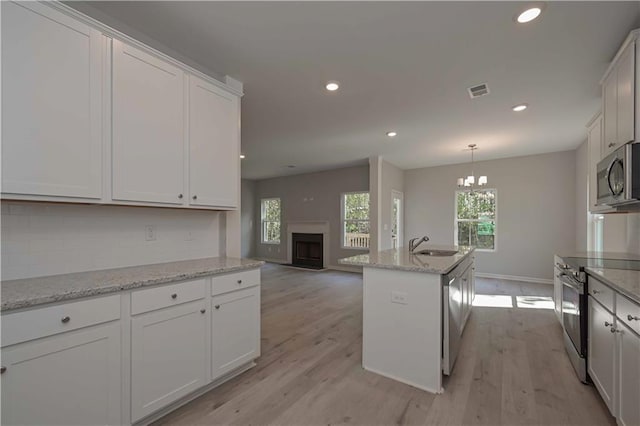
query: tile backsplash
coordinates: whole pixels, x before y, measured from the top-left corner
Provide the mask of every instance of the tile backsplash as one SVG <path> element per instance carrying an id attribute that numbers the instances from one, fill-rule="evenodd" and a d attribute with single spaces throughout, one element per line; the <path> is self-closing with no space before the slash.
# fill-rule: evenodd
<path id="1" fill-rule="evenodd" d="M 2 200 L 1 207 L 1 280 L 24 278 L 189 259 L 218 256 L 225 251 L 221 247 L 221 238 L 224 234 L 224 217 L 220 212 L 154 208 L 19 202 Z M 152 226 L 155 240 L 147 241 L 146 226 Z"/>

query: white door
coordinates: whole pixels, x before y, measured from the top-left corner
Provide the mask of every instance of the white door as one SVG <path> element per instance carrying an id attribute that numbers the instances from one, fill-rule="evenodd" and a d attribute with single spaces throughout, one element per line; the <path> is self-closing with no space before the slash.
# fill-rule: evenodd
<path id="1" fill-rule="evenodd" d="M 156 57 L 114 39 L 113 44 L 113 83 L 112 166 L 113 200 L 120 200 L 171 204 L 182 204 L 186 198 L 184 187 L 184 72 L 177 67 Z"/>
<path id="2" fill-rule="evenodd" d="M 200 300 L 132 317 L 132 359 L 131 368 L 132 418 L 134 422 L 164 407 L 174 401 L 207 384 L 207 344 L 206 333 L 207 319 L 205 301 Z"/>
<path id="3" fill-rule="evenodd" d="M 618 423 L 622 426 L 631 426 L 640 425 L 640 337 L 627 327 L 619 320 L 617 326 L 619 333 L 619 359 L 619 366 L 618 370 L 619 374 L 618 399 Z"/>
<path id="4" fill-rule="evenodd" d="M 34 2 L 2 2 L 2 193 L 74 197 L 96 199 L 101 198 L 101 63 L 101 33 L 47 6 Z"/>
<path id="5" fill-rule="evenodd" d="M 2 366 L 6 368 L 1 375 L 2 397 L 2 425 L 121 425 L 121 363 L 120 322 L 113 323 L 78 330 L 7 347 L 2 349 Z"/>
<path id="6" fill-rule="evenodd" d="M 217 378 L 228 372 L 249 362 L 258 357 L 260 353 L 260 286 L 212 297 L 212 371 L 213 379 Z"/>
<path id="7" fill-rule="evenodd" d="M 610 332 L 613 325 L 614 318 L 610 313 L 589 295 L 588 335 L 589 373 L 595 385 L 598 389 L 604 401 L 611 412 L 615 414 L 613 405 L 614 397 L 615 357 L 615 333 Z"/>
<path id="8" fill-rule="evenodd" d="M 189 109 L 189 118 L 190 204 L 195 205 L 221 207 L 237 207 L 240 159 L 239 134 L 239 100 L 237 96 L 194 76 L 190 76 Z"/>
<path id="9" fill-rule="evenodd" d="M 636 93 L 635 88 L 636 69 L 635 60 L 635 42 L 628 45 L 618 61 L 617 68 L 617 147 L 621 146 L 628 142 L 634 141 L 635 131 L 635 97 Z"/>
<path id="10" fill-rule="evenodd" d="M 403 217 L 404 213 L 403 208 L 403 196 L 402 192 L 397 191 L 393 190 L 392 193 L 391 219 L 392 224 L 391 237 L 392 241 L 391 247 L 394 248 L 402 247 L 403 243 Z"/>

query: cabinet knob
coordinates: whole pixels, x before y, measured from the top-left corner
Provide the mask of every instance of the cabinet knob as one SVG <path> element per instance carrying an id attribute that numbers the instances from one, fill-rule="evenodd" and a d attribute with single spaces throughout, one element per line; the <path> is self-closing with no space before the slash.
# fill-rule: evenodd
<path id="1" fill-rule="evenodd" d="M 612 142 L 608 144 L 609 149 L 610 148 L 616 145 L 615 144 L 615 143 Z"/>
<path id="2" fill-rule="evenodd" d="M 237 284 L 242 284 L 242 280 L 237 280 Z"/>
<path id="3" fill-rule="evenodd" d="M 178 197 L 180 199 L 184 198 L 183 197 L 183 194 L 179 194 Z"/>
<path id="4" fill-rule="evenodd" d="M 173 299 L 176 299 L 177 297 L 177 293 L 176 295 L 175 293 L 171 295 L 172 300 Z"/>
<path id="5" fill-rule="evenodd" d="M 592 292 L 594 294 L 599 294 L 601 291 L 593 289 Z"/>
<path id="6" fill-rule="evenodd" d="M 206 308 L 205 310 L 204 308 L 199 311 L 203 314 L 206 312 Z"/>
<path id="7" fill-rule="evenodd" d="M 70 317 L 68 316 L 64 316 L 61 320 L 62 323 L 68 323 L 70 321 Z"/>
<path id="8" fill-rule="evenodd" d="M 610 330 L 611 333 L 620 333 L 621 331 L 612 327 Z"/>
<path id="9" fill-rule="evenodd" d="M 215 305 L 215 309 L 218 310 L 220 309 L 220 305 Z"/>
<path id="10" fill-rule="evenodd" d="M 628 321 L 637 320 L 635 321 L 640 321 L 640 317 L 636 316 L 633 316 L 629 314 L 628 316 L 627 314 L 627 316 Z"/>
<path id="11" fill-rule="evenodd" d="M 0 367 L 0 374 L 1 374 L 5 373 L 6 369 L 6 368 L 7 367 L 4 366 Z"/>
<path id="12" fill-rule="evenodd" d="M 191 198 L 193 198 L 193 200 L 197 200 L 197 195 L 195 195 Z"/>
<path id="13" fill-rule="evenodd" d="M 613 324 L 614 323 L 610 323 L 607 321 L 605 321 L 604 324 L 605 327 L 609 327 L 611 326 L 612 328 Z"/>

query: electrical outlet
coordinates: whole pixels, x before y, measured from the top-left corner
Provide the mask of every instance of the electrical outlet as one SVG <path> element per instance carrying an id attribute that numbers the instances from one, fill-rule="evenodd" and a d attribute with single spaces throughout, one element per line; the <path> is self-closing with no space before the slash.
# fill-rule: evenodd
<path id="1" fill-rule="evenodd" d="M 156 230 L 154 225 L 146 225 L 145 228 L 145 240 L 148 241 L 155 241 L 156 239 Z"/>
<path id="2" fill-rule="evenodd" d="M 391 291 L 391 302 L 405 305 L 408 304 L 408 294 L 404 292 L 393 291 L 392 293 Z"/>

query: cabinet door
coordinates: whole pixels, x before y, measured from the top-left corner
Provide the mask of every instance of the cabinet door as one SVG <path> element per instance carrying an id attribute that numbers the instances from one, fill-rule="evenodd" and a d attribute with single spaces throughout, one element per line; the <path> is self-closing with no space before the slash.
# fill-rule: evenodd
<path id="1" fill-rule="evenodd" d="M 101 199 L 101 63 L 101 33 L 47 6 L 34 2 L 2 2 L 2 193 L 72 197 Z"/>
<path id="2" fill-rule="evenodd" d="M 114 39 L 113 46 L 113 87 L 112 162 L 113 200 L 120 200 L 171 204 L 182 204 L 184 199 L 184 101 L 183 97 L 184 75 L 180 69 L 156 57 Z"/>
<path id="3" fill-rule="evenodd" d="M 260 286 L 212 297 L 212 370 L 213 380 L 251 361 L 259 356 L 260 352 Z"/>
<path id="4" fill-rule="evenodd" d="M 190 204 L 201 206 L 226 207 L 238 207 L 239 164 L 239 101 L 237 96 L 194 76 L 190 76 L 189 124 Z"/>
<path id="5" fill-rule="evenodd" d="M 603 85 L 603 113 L 604 127 L 602 145 L 602 157 L 604 157 L 617 148 L 617 128 L 618 124 L 617 111 L 617 74 L 615 70 L 613 70 L 604 82 Z"/>
<path id="6" fill-rule="evenodd" d="M 121 393 L 120 322 L 107 324 L 74 331 L 7 347 L 2 349 L 2 365 L 7 368 L 1 376 L 2 394 L 2 425 L 98 425 L 122 425 L 120 397 Z"/>
<path id="7" fill-rule="evenodd" d="M 614 402 L 615 342 L 616 344 L 615 333 L 610 332 L 613 326 L 614 317 L 610 313 L 590 296 L 589 297 L 588 335 L 589 373 L 594 383 L 607 406 L 614 415 Z"/>
<path id="8" fill-rule="evenodd" d="M 207 346 L 206 331 L 207 319 L 204 299 L 141 315 L 132 318 L 132 354 L 131 377 L 132 403 L 132 421 L 136 421 L 164 407 L 174 401 L 207 384 Z"/>
<path id="9" fill-rule="evenodd" d="M 588 177 L 589 181 L 588 204 L 588 208 L 589 212 L 595 213 L 610 209 L 609 207 L 604 205 L 598 206 L 597 203 L 597 168 L 598 162 L 602 159 L 603 141 L 603 121 L 602 116 L 600 113 L 592 122 L 587 131 L 588 141 Z"/>
<path id="10" fill-rule="evenodd" d="M 635 131 L 635 74 L 636 70 L 635 61 L 635 42 L 631 42 L 625 49 L 616 66 L 617 74 L 617 147 L 621 146 L 628 142 L 634 141 Z"/>
<path id="11" fill-rule="evenodd" d="M 619 339 L 619 344 L 618 371 L 619 375 L 618 398 L 618 424 L 625 426 L 640 425 L 640 337 L 619 321 L 617 324 Z"/>

